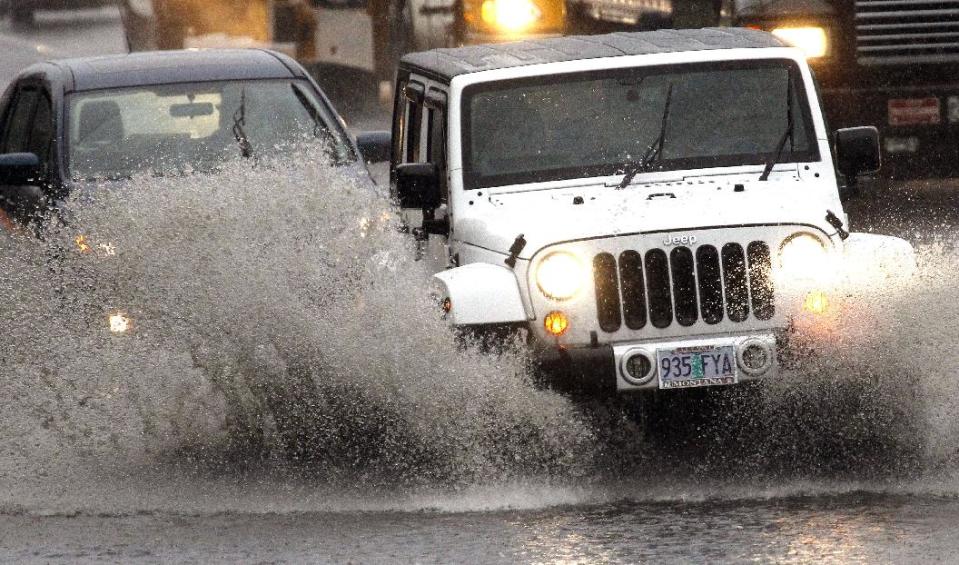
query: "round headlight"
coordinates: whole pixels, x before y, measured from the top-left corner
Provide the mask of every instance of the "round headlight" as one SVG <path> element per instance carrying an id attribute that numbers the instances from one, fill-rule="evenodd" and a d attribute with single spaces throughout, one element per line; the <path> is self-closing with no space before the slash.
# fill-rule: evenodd
<path id="1" fill-rule="evenodd" d="M 798 233 L 786 239 L 780 249 L 780 265 L 782 270 L 792 275 L 803 276 L 813 275 L 819 272 L 825 265 L 827 257 L 827 251 L 822 241 L 811 234 L 805 233 Z"/>
<path id="2" fill-rule="evenodd" d="M 547 297 L 559 300 L 571 298 L 579 292 L 585 283 L 586 271 L 580 260 L 573 254 L 566 252 L 554 252 L 545 257 L 539 265 L 536 272 L 536 280 L 540 289 Z"/>

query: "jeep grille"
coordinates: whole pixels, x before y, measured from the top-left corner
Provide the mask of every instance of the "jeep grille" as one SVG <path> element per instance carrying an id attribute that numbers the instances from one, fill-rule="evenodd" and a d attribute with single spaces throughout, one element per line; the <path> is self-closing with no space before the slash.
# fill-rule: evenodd
<path id="1" fill-rule="evenodd" d="M 609 253 L 599 253 L 593 258 L 594 281 L 599 326 L 606 333 L 617 332 L 623 324 L 631 330 L 640 330 L 648 324 L 660 329 L 668 327 L 675 322 L 684 327 L 692 326 L 701 320 L 707 324 L 716 324 L 727 318 L 733 322 L 745 322 L 751 314 L 758 320 L 769 320 L 775 315 L 774 292 L 770 274 L 771 258 L 769 246 L 761 241 L 753 241 L 744 248 L 739 243 L 726 243 L 720 250 L 710 244 L 696 247 L 695 253 L 688 246 L 676 247 L 668 252 L 662 249 L 649 249 L 644 254 L 634 250 L 623 251 L 618 258 Z"/>
<path id="2" fill-rule="evenodd" d="M 855 17 L 858 63 L 865 65 L 897 64 L 921 62 L 943 62 L 959 60 L 959 5 L 953 1 L 907 0 L 857 0 L 855 4 Z"/>

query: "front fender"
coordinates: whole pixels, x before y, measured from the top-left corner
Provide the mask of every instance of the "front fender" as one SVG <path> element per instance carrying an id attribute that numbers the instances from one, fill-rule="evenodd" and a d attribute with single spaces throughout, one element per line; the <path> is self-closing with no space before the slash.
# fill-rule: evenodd
<path id="1" fill-rule="evenodd" d="M 910 282 L 916 274 L 917 268 L 916 256 L 913 246 L 905 240 L 897 237 L 883 235 L 862 233 L 852 233 L 844 242 L 843 255 L 846 278 L 847 282 L 861 288 L 878 288 Z"/>
<path id="2" fill-rule="evenodd" d="M 444 300 L 449 299 L 448 319 L 455 325 L 475 325 L 525 322 L 528 320 L 521 296 L 520 289 L 515 273 L 506 267 L 484 263 L 474 263 L 441 272 L 433 276 L 441 287 Z"/>

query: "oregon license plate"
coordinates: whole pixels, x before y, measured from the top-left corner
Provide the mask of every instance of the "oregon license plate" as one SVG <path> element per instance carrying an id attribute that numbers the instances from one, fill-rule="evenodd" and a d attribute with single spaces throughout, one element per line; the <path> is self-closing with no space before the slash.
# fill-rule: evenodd
<path id="1" fill-rule="evenodd" d="M 657 350 L 657 357 L 660 389 L 686 388 L 737 384 L 737 367 L 735 346 L 706 347 L 690 347 L 667 350 Z"/>

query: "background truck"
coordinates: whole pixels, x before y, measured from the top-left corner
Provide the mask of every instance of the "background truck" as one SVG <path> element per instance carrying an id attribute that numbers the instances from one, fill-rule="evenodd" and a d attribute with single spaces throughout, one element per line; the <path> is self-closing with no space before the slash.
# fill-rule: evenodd
<path id="1" fill-rule="evenodd" d="M 703 25 L 731 25 L 767 30 L 804 50 L 820 84 L 826 116 L 834 128 L 863 124 L 875 125 L 880 131 L 885 157 L 883 176 L 894 179 L 911 179 L 958 176 L 959 170 L 959 73 L 959 3 L 926 0 L 734 0 L 711 5 L 675 2 L 672 15 L 666 5 L 657 12 L 649 0 L 581 0 L 575 13 L 584 22 L 644 29 L 663 27 L 699 27 Z M 681 11 L 693 12 L 693 17 L 675 17 Z"/>
<path id="2" fill-rule="evenodd" d="M 804 48 L 821 85 L 827 117 L 835 128 L 864 123 L 879 127 L 885 154 L 884 170 L 887 176 L 897 179 L 910 179 L 958 176 L 959 163 L 959 4 L 921 0 L 835 0 L 825 1 L 785 0 L 773 3 L 737 0 L 734 23 L 769 30 Z"/>
<path id="3" fill-rule="evenodd" d="M 567 31 L 566 0 L 122 0 L 124 27 L 131 50 L 176 49 L 195 47 L 267 47 L 293 56 L 310 71 L 342 114 L 354 125 L 385 122 L 393 95 L 392 82 L 399 59 L 408 52 L 465 44 L 562 35 Z"/>
<path id="4" fill-rule="evenodd" d="M 285 52 L 307 63 L 316 58 L 314 12 L 304 0 L 125 0 L 123 7 L 124 24 L 131 50 L 177 49 L 212 46 L 262 46 Z"/>
<path id="5" fill-rule="evenodd" d="M 133 49 L 249 44 L 266 45 L 295 56 L 315 73 L 320 83 L 347 116 L 368 113 L 378 99 L 385 102 L 393 98 L 391 83 L 399 58 L 407 52 L 469 44 L 579 33 L 586 34 L 622 29 L 696 28 L 705 26 L 728 25 L 762 29 L 804 49 L 820 83 L 826 115 L 833 128 L 864 124 L 877 126 L 886 155 L 883 176 L 895 179 L 950 177 L 959 175 L 959 58 L 959 7 L 927 0 L 565 0 L 124 0 L 128 34 Z"/>
<path id="6" fill-rule="evenodd" d="M 391 82 L 399 57 L 408 52 L 467 44 L 562 35 L 567 31 L 566 0 L 123 0 L 124 23 L 131 49 L 137 50 L 216 46 L 263 46 L 286 52 L 305 64 L 323 64 L 365 70 L 385 82 Z"/>

